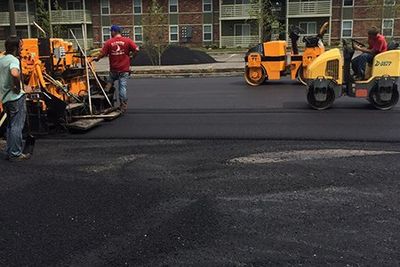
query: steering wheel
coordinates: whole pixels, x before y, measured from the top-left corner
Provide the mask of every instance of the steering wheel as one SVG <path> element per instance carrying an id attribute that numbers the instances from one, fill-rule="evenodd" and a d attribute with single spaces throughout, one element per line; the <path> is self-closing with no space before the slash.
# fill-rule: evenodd
<path id="1" fill-rule="evenodd" d="M 366 47 L 366 45 L 365 44 L 358 41 L 354 39 L 351 39 L 351 40 L 353 44 L 353 48 L 355 43 L 356 44 L 362 47 Z"/>

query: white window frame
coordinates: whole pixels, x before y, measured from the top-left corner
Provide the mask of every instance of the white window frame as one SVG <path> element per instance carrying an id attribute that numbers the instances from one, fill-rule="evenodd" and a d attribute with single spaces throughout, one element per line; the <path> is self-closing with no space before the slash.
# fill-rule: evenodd
<path id="1" fill-rule="evenodd" d="M 83 39 L 83 35 L 82 28 L 80 27 L 72 27 L 74 28 L 69 28 L 68 33 L 68 39 L 73 39 L 73 37 L 71 33 L 71 29 L 77 39 Z"/>
<path id="2" fill-rule="evenodd" d="M 202 2 L 203 8 L 203 13 L 212 13 L 213 11 L 213 0 L 207 0 L 203 0 L 203 4 Z M 204 7 L 206 6 L 204 5 L 210 5 L 210 10 L 208 11 L 206 11 Z M 205 2 L 207 1 L 207 3 Z"/>
<path id="3" fill-rule="evenodd" d="M 211 24 L 203 24 L 203 42 L 212 42 L 213 40 L 213 25 Z M 207 33 L 211 34 L 211 39 L 205 39 L 205 34 Z M 211 29 L 211 31 L 209 32 L 205 32 L 205 27 L 210 27 Z"/>
<path id="4" fill-rule="evenodd" d="M 341 29 L 341 38 L 349 38 L 353 37 L 354 24 L 353 20 L 342 20 Z M 344 28 L 343 29 L 344 22 L 351 22 L 351 35 L 349 36 L 343 36 L 343 32 Z M 350 30 L 346 28 L 345 30 Z"/>
<path id="5" fill-rule="evenodd" d="M 236 23 L 238 24 L 234 24 L 234 36 L 251 36 L 251 24 L 247 23 Z M 247 27 L 249 32 L 249 35 L 243 35 L 244 27 Z M 237 30 L 236 32 L 237 26 L 240 26 L 241 28 L 241 35 L 237 35 Z"/>
<path id="6" fill-rule="evenodd" d="M 383 19 L 382 22 L 382 34 L 383 34 L 385 29 L 390 29 L 391 30 L 391 34 L 389 35 L 384 34 L 385 36 L 392 37 L 394 34 L 394 26 L 395 20 L 393 19 Z M 385 21 L 390 21 L 392 22 L 392 26 L 391 29 L 389 28 L 385 28 L 384 25 Z"/>
<path id="7" fill-rule="evenodd" d="M 82 2 L 79 0 L 67 0 L 66 3 L 66 9 L 69 10 L 80 10 L 84 7 L 82 7 Z M 74 7 L 73 9 L 69 9 L 68 7 L 69 3 L 73 3 Z M 78 8 L 75 8 L 75 4 L 78 3 L 79 3 L 80 8 L 76 9 Z"/>
<path id="8" fill-rule="evenodd" d="M 345 0 L 343 0 L 342 5 L 344 7 L 353 7 L 354 5 L 354 1 L 356 0 L 352 0 L 352 5 L 347 5 L 343 4 L 345 3 Z"/>
<path id="9" fill-rule="evenodd" d="M 133 37 L 134 37 L 134 41 L 137 43 L 142 43 L 143 41 L 143 26 L 134 26 Z M 140 32 L 141 38 L 141 40 L 137 40 L 136 37 L 136 36 L 140 34 L 136 34 L 136 29 L 141 29 L 141 34 Z"/>
<path id="10" fill-rule="evenodd" d="M 302 28 L 300 25 L 303 24 L 307 24 L 307 29 L 303 29 L 306 30 L 306 33 L 304 34 L 309 35 L 317 34 L 318 29 L 317 28 L 317 22 L 313 21 L 305 21 L 303 22 L 299 22 L 299 26 Z M 312 32 L 312 33 L 308 31 L 309 29 L 309 25 L 312 24 L 314 25 L 315 32 Z"/>
<path id="11" fill-rule="evenodd" d="M 387 1 L 388 0 L 384 0 L 384 1 L 383 5 L 386 6 L 395 6 L 396 4 L 396 0 L 394 0 L 392 4 L 388 4 Z"/>
<path id="12" fill-rule="evenodd" d="M 169 42 L 171 43 L 175 43 L 179 42 L 179 25 L 169 25 Z M 172 31 L 171 33 L 171 28 L 173 28 L 176 27 L 177 31 L 176 30 L 177 40 L 173 40 L 171 39 Z"/>
<path id="13" fill-rule="evenodd" d="M 143 2 L 142 0 L 138 0 L 140 1 L 140 6 L 135 5 L 135 0 L 133 0 L 133 12 L 135 15 L 139 14 L 143 14 Z M 135 7 L 140 7 L 140 13 L 136 13 L 135 11 Z"/>
<path id="14" fill-rule="evenodd" d="M 110 15 L 111 12 L 110 7 L 110 0 L 100 0 L 100 11 L 101 15 Z M 108 8 L 108 13 L 103 13 L 103 8 Z M 107 5 L 103 5 L 103 2 L 107 2 Z"/>
<path id="15" fill-rule="evenodd" d="M 168 3 L 168 12 L 173 14 L 178 13 L 179 13 L 179 0 L 169 0 Z M 171 11 L 171 6 L 175 6 L 175 5 L 172 5 L 171 3 L 172 1 L 176 1 L 176 7 L 176 11 L 172 12 Z"/>
<path id="16" fill-rule="evenodd" d="M 109 39 L 112 39 L 111 38 L 111 31 L 109 26 L 107 27 L 102 27 L 102 43 L 105 43 L 108 39 L 106 41 L 104 37 L 106 35 L 109 35 Z M 104 31 L 104 30 L 108 30 L 109 32 L 109 34 L 105 34 Z"/>

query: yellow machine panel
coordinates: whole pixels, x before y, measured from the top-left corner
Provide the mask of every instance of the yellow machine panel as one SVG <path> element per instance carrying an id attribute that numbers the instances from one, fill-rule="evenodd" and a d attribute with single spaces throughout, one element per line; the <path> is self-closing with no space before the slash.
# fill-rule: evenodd
<path id="1" fill-rule="evenodd" d="M 286 50 L 287 46 L 285 41 L 272 41 L 268 42 L 265 42 L 264 45 L 264 52 L 265 56 L 285 56 L 286 54 Z"/>
<path id="2" fill-rule="evenodd" d="M 311 63 L 316 58 L 320 55 L 325 52 L 325 51 L 324 47 L 314 47 L 305 49 L 303 55 L 303 60 L 302 64 L 304 68 L 308 67 Z"/>
<path id="3" fill-rule="evenodd" d="M 373 62 L 372 71 L 372 77 L 379 77 L 384 76 L 399 77 L 400 75 L 400 50 L 392 50 L 376 55 Z"/>
<path id="4" fill-rule="evenodd" d="M 342 72 L 343 60 L 340 50 L 336 48 L 328 51 L 324 53 L 315 59 L 309 66 L 306 70 L 305 75 L 306 79 L 316 79 L 320 77 L 328 78 L 333 79 L 339 84 L 343 84 L 343 70 Z"/>

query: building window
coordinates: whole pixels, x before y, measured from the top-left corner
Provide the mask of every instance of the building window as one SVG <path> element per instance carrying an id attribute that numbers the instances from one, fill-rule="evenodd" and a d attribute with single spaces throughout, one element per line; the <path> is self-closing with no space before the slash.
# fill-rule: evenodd
<path id="1" fill-rule="evenodd" d="M 250 36 L 251 34 L 251 28 L 250 24 L 235 24 L 234 27 L 234 36 Z"/>
<path id="2" fill-rule="evenodd" d="M 352 37 L 353 29 L 353 21 L 351 20 L 343 20 L 342 23 L 342 38 L 351 37 Z"/>
<path id="3" fill-rule="evenodd" d="M 178 13 L 178 0 L 169 0 L 169 13 Z"/>
<path id="4" fill-rule="evenodd" d="M 305 31 L 305 34 L 309 35 L 313 35 L 317 33 L 317 23 L 315 22 L 302 22 L 298 25 Z"/>
<path id="5" fill-rule="evenodd" d="M 17 12 L 23 12 L 27 10 L 26 6 L 26 2 L 25 1 L 17 0 L 15 2 L 14 0 L 14 5 L 16 13 Z"/>
<path id="6" fill-rule="evenodd" d="M 203 0 L 203 12 L 206 13 L 212 12 L 212 0 Z"/>
<path id="7" fill-rule="evenodd" d="M 82 9 L 82 5 L 81 0 L 68 0 L 66 4 L 67 10 L 80 10 Z"/>
<path id="8" fill-rule="evenodd" d="M 142 26 L 134 26 L 134 41 L 137 42 L 143 42 L 143 30 Z"/>
<path id="9" fill-rule="evenodd" d="M 169 30 L 169 41 L 172 42 L 178 42 L 179 40 L 178 29 L 178 25 L 170 25 Z"/>
<path id="10" fill-rule="evenodd" d="M 250 0 L 235 0 L 234 3 L 237 4 L 250 4 Z"/>
<path id="11" fill-rule="evenodd" d="M 394 6 L 396 4 L 396 0 L 384 0 L 384 6 Z"/>
<path id="12" fill-rule="evenodd" d="M 386 36 L 392 37 L 393 35 L 394 23 L 394 19 L 384 19 L 382 23 L 382 33 L 385 37 Z"/>
<path id="13" fill-rule="evenodd" d="M 353 6 L 354 5 L 354 1 L 352 0 L 343 0 L 343 6 Z"/>
<path id="14" fill-rule="evenodd" d="M 101 14 L 104 15 L 109 15 L 110 13 L 110 4 L 109 0 L 101 0 Z"/>
<path id="15" fill-rule="evenodd" d="M 134 0 L 134 14 L 142 14 L 142 0 Z"/>
<path id="16" fill-rule="evenodd" d="M 102 30 L 102 39 L 103 43 L 110 39 L 111 37 L 110 27 L 103 27 Z"/>
<path id="17" fill-rule="evenodd" d="M 74 38 L 71 32 L 72 31 L 76 38 L 79 39 L 83 39 L 83 37 L 82 28 L 70 28 L 71 31 L 68 31 L 68 39 L 74 39 Z"/>
<path id="18" fill-rule="evenodd" d="M 203 41 L 212 41 L 213 39 L 213 26 L 210 24 L 205 24 L 207 25 L 203 25 Z"/>

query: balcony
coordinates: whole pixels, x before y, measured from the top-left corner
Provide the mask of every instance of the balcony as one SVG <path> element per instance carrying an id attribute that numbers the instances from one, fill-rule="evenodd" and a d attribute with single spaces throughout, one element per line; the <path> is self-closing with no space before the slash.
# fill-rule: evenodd
<path id="1" fill-rule="evenodd" d="M 255 45 L 259 43 L 259 36 L 257 35 L 253 36 L 221 36 L 221 47 L 226 46 L 224 47 L 233 48 L 240 47 L 245 48 Z"/>
<path id="2" fill-rule="evenodd" d="M 89 49 L 94 47 L 93 44 L 93 40 L 92 38 L 88 38 L 87 41 L 87 48 Z M 65 40 L 72 43 L 74 48 L 77 48 L 77 45 L 74 39 L 67 39 Z M 83 50 L 84 46 L 83 39 L 77 39 L 79 44 Z"/>
<path id="3" fill-rule="evenodd" d="M 317 17 L 323 17 L 327 16 L 327 17 L 331 16 L 331 1 L 309 1 L 307 2 L 288 2 L 288 17 L 292 18 L 301 17 L 306 17 L 310 16 Z"/>
<path id="4" fill-rule="evenodd" d="M 258 7 L 257 5 L 247 4 L 237 4 L 235 5 L 221 5 L 220 15 L 220 19 L 223 20 L 227 20 L 228 19 L 232 20 L 237 19 L 248 19 L 252 17 L 257 13 Z"/>
<path id="5" fill-rule="evenodd" d="M 63 10 L 57 11 L 59 10 L 55 10 L 51 12 L 52 18 L 52 23 L 55 24 L 80 24 L 84 23 L 91 24 L 92 22 L 92 16 L 90 11 L 86 10 Z M 85 19 L 85 14 L 86 16 L 86 22 Z"/>
<path id="6" fill-rule="evenodd" d="M 28 20 L 27 12 L 15 12 L 15 15 L 16 25 L 27 25 L 31 23 L 35 20 L 34 15 L 31 14 Z M 10 12 L 0 12 L 0 26 L 10 26 L 9 13 Z"/>

